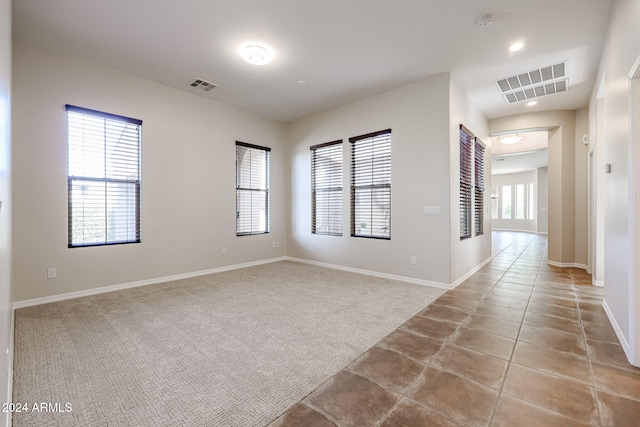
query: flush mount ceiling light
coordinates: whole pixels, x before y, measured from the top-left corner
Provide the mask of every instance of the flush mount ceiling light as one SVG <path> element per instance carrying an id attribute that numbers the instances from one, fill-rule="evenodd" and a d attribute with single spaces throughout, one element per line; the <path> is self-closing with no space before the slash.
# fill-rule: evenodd
<path id="1" fill-rule="evenodd" d="M 273 53 L 271 49 L 261 44 L 255 43 L 250 43 L 242 46 L 240 50 L 240 53 L 243 59 L 249 63 L 255 65 L 264 65 L 270 62 L 273 57 Z"/>
<path id="2" fill-rule="evenodd" d="M 522 136 L 518 134 L 512 134 L 510 135 L 502 135 L 498 137 L 498 141 L 503 144 L 514 144 L 519 142 L 524 139 L 524 136 Z"/>
<path id="3" fill-rule="evenodd" d="M 518 42 L 513 44 L 509 47 L 509 51 L 511 52 L 515 52 L 520 50 L 524 47 L 524 43 L 520 42 Z"/>

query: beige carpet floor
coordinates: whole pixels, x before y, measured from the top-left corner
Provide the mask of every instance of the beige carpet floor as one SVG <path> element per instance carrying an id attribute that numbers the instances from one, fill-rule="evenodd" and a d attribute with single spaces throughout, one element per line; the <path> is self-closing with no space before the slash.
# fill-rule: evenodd
<path id="1" fill-rule="evenodd" d="M 14 414 L 14 426 L 262 426 L 268 424 L 441 294 L 442 290 L 286 261 L 227 272 L 16 310 L 14 361 L 14 402 L 35 403 L 59 403 L 57 412 L 31 412 Z M 71 412 L 64 412 L 65 403 L 71 404 Z"/>

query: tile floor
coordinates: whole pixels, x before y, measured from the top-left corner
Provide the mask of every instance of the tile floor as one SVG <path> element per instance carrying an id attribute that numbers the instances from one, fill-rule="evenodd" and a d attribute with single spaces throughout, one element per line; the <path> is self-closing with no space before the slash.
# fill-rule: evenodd
<path id="1" fill-rule="evenodd" d="M 579 269 L 553 268 L 546 263 L 547 238 L 524 233 L 493 232 L 494 260 L 455 289 L 447 292 L 273 422 L 272 427 L 299 426 L 549 426 L 640 426 L 640 370 L 629 364 L 601 305 L 602 289 L 591 286 L 591 276 Z"/>

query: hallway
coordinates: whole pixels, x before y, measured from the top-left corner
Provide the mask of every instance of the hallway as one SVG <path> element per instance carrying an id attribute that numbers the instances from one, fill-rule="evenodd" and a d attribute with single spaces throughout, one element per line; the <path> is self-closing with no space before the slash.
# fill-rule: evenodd
<path id="1" fill-rule="evenodd" d="M 505 426 L 636 426 L 640 417 L 640 370 L 629 364 L 601 305 L 603 289 L 591 286 L 591 277 L 582 270 L 551 267 L 546 262 L 547 236 L 512 232 L 493 232 L 493 260 L 455 289 L 447 292 L 280 417 L 273 426 Z"/>

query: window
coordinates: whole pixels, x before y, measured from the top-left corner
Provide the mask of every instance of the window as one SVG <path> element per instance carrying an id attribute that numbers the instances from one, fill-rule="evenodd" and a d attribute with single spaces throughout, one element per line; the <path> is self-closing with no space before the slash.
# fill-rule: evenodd
<path id="1" fill-rule="evenodd" d="M 507 186 L 502 186 L 501 190 L 502 198 L 502 211 L 501 218 L 506 219 L 512 219 L 512 191 L 510 185 L 505 185 Z"/>
<path id="2" fill-rule="evenodd" d="M 474 177 L 475 181 L 474 190 L 474 202 L 475 224 L 475 234 L 476 236 L 484 234 L 484 157 L 485 145 L 476 137 L 474 147 Z"/>
<path id="3" fill-rule="evenodd" d="M 140 204 L 141 198 L 141 120 L 124 117 L 74 106 L 66 104 L 68 141 L 68 247 L 76 247 L 131 243 L 139 243 L 141 238 Z"/>
<path id="4" fill-rule="evenodd" d="M 241 142 L 236 142 L 236 236 L 270 233 L 269 175 L 270 171 L 270 148 L 262 147 Z"/>
<path id="5" fill-rule="evenodd" d="M 355 237 L 364 237 L 390 239 L 391 191 L 391 130 L 385 130 L 374 133 L 350 138 L 351 149 L 351 235 Z"/>
<path id="6" fill-rule="evenodd" d="M 343 232 L 342 208 L 343 202 L 343 146 L 341 140 L 310 147 L 311 151 L 311 165 L 312 223 L 312 233 L 326 235 L 342 236 Z"/>
<path id="7" fill-rule="evenodd" d="M 474 136 L 464 126 L 460 125 L 460 213 L 460 239 L 471 238 L 472 211 L 471 213 L 472 203 L 472 157 Z"/>

